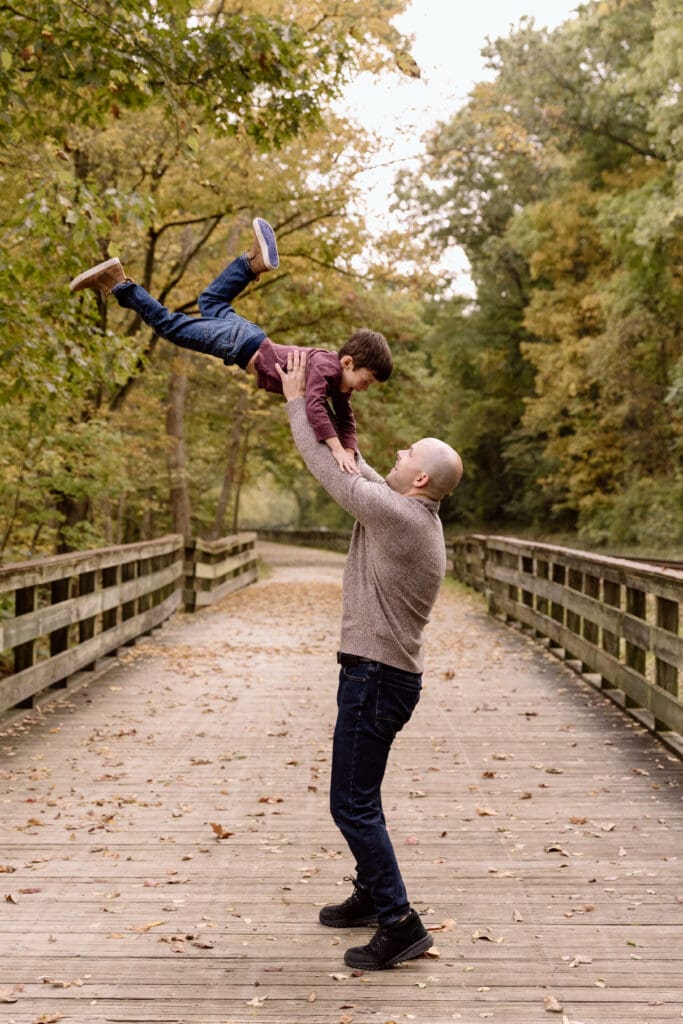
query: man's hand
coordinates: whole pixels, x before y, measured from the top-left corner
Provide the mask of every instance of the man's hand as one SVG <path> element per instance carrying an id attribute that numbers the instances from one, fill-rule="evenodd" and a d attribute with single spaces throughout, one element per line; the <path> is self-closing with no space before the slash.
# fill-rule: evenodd
<path id="1" fill-rule="evenodd" d="M 287 371 L 285 372 L 278 363 L 274 364 L 282 382 L 284 398 L 289 402 L 305 395 L 305 385 L 306 351 L 296 351 L 288 353 L 287 361 Z"/>

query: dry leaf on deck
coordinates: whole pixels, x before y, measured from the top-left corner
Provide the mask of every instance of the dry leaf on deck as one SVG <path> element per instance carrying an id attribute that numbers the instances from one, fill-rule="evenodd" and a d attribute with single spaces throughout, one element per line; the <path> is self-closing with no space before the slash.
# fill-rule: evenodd
<path id="1" fill-rule="evenodd" d="M 210 824 L 212 829 L 216 835 L 218 839 L 226 839 L 231 837 L 234 833 L 226 829 L 219 823 L 211 822 Z"/>

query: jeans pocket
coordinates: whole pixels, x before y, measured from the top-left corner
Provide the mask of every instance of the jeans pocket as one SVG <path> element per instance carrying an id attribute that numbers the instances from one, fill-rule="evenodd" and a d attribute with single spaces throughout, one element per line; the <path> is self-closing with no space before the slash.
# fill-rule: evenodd
<path id="1" fill-rule="evenodd" d="M 387 738 L 393 738 L 404 726 L 409 720 L 420 698 L 420 684 L 411 685 L 380 679 L 377 690 L 375 725 L 378 732 Z"/>

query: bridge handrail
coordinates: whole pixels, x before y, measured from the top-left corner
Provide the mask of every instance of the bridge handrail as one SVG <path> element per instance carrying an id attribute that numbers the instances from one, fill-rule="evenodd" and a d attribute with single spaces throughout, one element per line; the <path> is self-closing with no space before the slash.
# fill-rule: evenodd
<path id="1" fill-rule="evenodd" d="M 486 593 L 490 612 L 526 626 L 537 638 L 544 638 L 569 661 L 578 662 L 581 673 L 597 676 L 600 688 L 618 691 L 622 707 L 643 709 L 647 725 L 659 733 L 673 732 L 683 737 L 683 704 L 680 691 L 683 666 L 683 637 L 681 633 L 681 608 L 683 604 L 683 571 L 679 567 L 656 565 L 537 542 L 477 534 L 456 539 L 453 543 L 454 576 Z"/>
<path id="2" fill-rule="evenodd" d="M 30 707 L 56 688 L 72 686 L 97 667 L 97 661 L 151 632 L 180 608 L 195 610 L 256 579 L 255 533 L 241 533 L 214 541 L 186 540 L 178 533 L 153 540 L 49 557 L 0 567 L 0 714 L 14 707 Z"/>
<path id="3" fill-rule="evenodd" d="M 275 528 L 267 529 L 258 529 L 259 539 L 272 542 L 297 545 L 337 551 L 345 554 L 348 550 L 352 530 L 330 530 L 318 528 L 303 529 L 287 528 Z"/>

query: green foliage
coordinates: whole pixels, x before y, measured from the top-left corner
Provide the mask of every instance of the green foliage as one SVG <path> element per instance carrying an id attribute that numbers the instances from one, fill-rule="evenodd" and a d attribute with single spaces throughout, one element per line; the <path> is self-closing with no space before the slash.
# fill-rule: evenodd
<path id="1" fill-rule="evenodd" d="M 500 521 L 502 512 L 520 522 L 577 527 L 592 542 L 634 539 L 650 543 L 656 530 L 678 537 L 683 516 L 678 487 L 668 482 L 680 478 L 683 429 L 680 398 L 682 279 L 681 202 L 683 124 L 678 94 L 680 88 L 682 25 L 673 0 L 584 3 L 576 15 L 553 32 L 539 32 L 528 18 L 506 39 L 492 41 L 486 51 L 496 81 L 475 88 L 467 106 L 434 134 L 423 173 L 402 183 L 402 200 L 426 215 L 433 236 L 458 241 L 466 250 L 478 288 L 476 304 L 456 312 L 449 329 L 458 356 L 443 369 L 451 385 L 456 421 L 463 406 L 472 412 L 462 423 L 464 463 L 480 482 L 475 491 L 462 484 L 468 515 L 475 521 Z"/>

